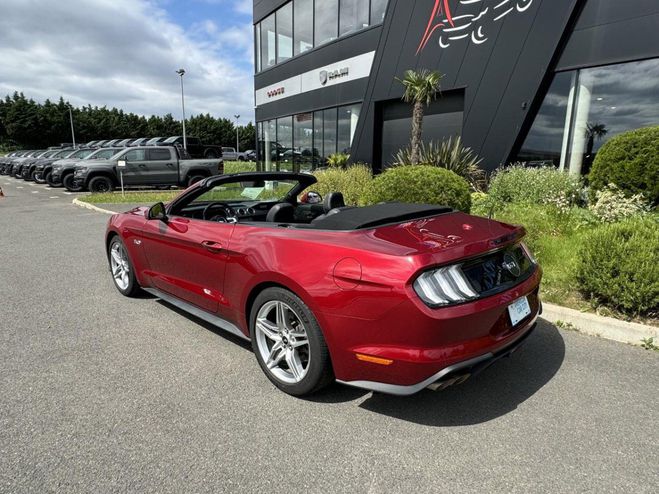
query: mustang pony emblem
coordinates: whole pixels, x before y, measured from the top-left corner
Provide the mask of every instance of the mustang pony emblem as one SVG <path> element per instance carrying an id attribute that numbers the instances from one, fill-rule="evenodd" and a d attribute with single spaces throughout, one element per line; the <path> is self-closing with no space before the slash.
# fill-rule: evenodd
<path id="1" fill-rule="evenodd" d="M 484 32 L 484 25 L 489 21 L 496 22 L 504 18 L 513 11 L 524 12 L 531 6 L 533 0 L 458 0 L 459 12 L 457 7 L 452 9 L 449 0 L 435 0 L 425 31 L 416 51 L 417 56 L 425 48 L 435 32 L 439 31 L 438 45 L 442 48 L 450 47 L 451 42 L 463 39 L 470 39 L 475 44 L 482 44 L 488 39 Z"/>

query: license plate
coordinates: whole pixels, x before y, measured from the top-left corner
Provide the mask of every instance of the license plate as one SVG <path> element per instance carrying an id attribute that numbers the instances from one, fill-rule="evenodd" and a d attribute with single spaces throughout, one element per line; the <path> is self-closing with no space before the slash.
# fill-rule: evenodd
<path id="1" fill-rule="evenodd" d="M 517 325 L 518 323 L 526 317 L 531 314 L 531 309 L 528 301 L 526 296 L 518 299 L 511 304 L 508 308 L 509 315 L 513 326 Z"/>

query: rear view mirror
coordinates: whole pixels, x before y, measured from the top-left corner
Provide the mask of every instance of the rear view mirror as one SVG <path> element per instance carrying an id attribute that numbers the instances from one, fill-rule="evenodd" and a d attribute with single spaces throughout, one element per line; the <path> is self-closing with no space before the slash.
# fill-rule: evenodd
<path id="1" fill-rule="evenodd" d="M 166 209 L 165 208 L 164 203 L 160 202 L 155 204 L 148 210 L 147 215 L 147 220 L 159 220 L 165 222 L 167 221 Z"/>

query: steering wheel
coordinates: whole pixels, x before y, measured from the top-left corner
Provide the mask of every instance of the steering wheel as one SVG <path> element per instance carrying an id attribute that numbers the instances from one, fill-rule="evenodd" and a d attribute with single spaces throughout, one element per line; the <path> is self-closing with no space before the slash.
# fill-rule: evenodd
<path id="1" fill-rule="evenodd" d="M 221 222 L 227 222 L 227 218 L 229 217 L 232 212 L 231 208 L 223 202 L 210 202 L 204 209 L 202 215 L 203 219 L 206 220 Z M 212 216 L 209 215 L 213 208 L 218 208 L 219 210 Z"/>

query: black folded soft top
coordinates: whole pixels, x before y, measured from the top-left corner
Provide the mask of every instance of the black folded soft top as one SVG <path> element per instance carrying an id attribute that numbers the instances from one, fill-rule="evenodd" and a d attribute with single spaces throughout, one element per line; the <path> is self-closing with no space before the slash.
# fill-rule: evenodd
<path id="1" fill-rule="evenodd" d="M 312 227 L 316 229 L 331 230 L 348 230 L 367 229 L 385 225 L 399 223 L 428 217 L 453 212 L 452 208 L 445 206 L 391 202 L 362 207 L 347 208 L 333 214 L 314 220 Z"/>

